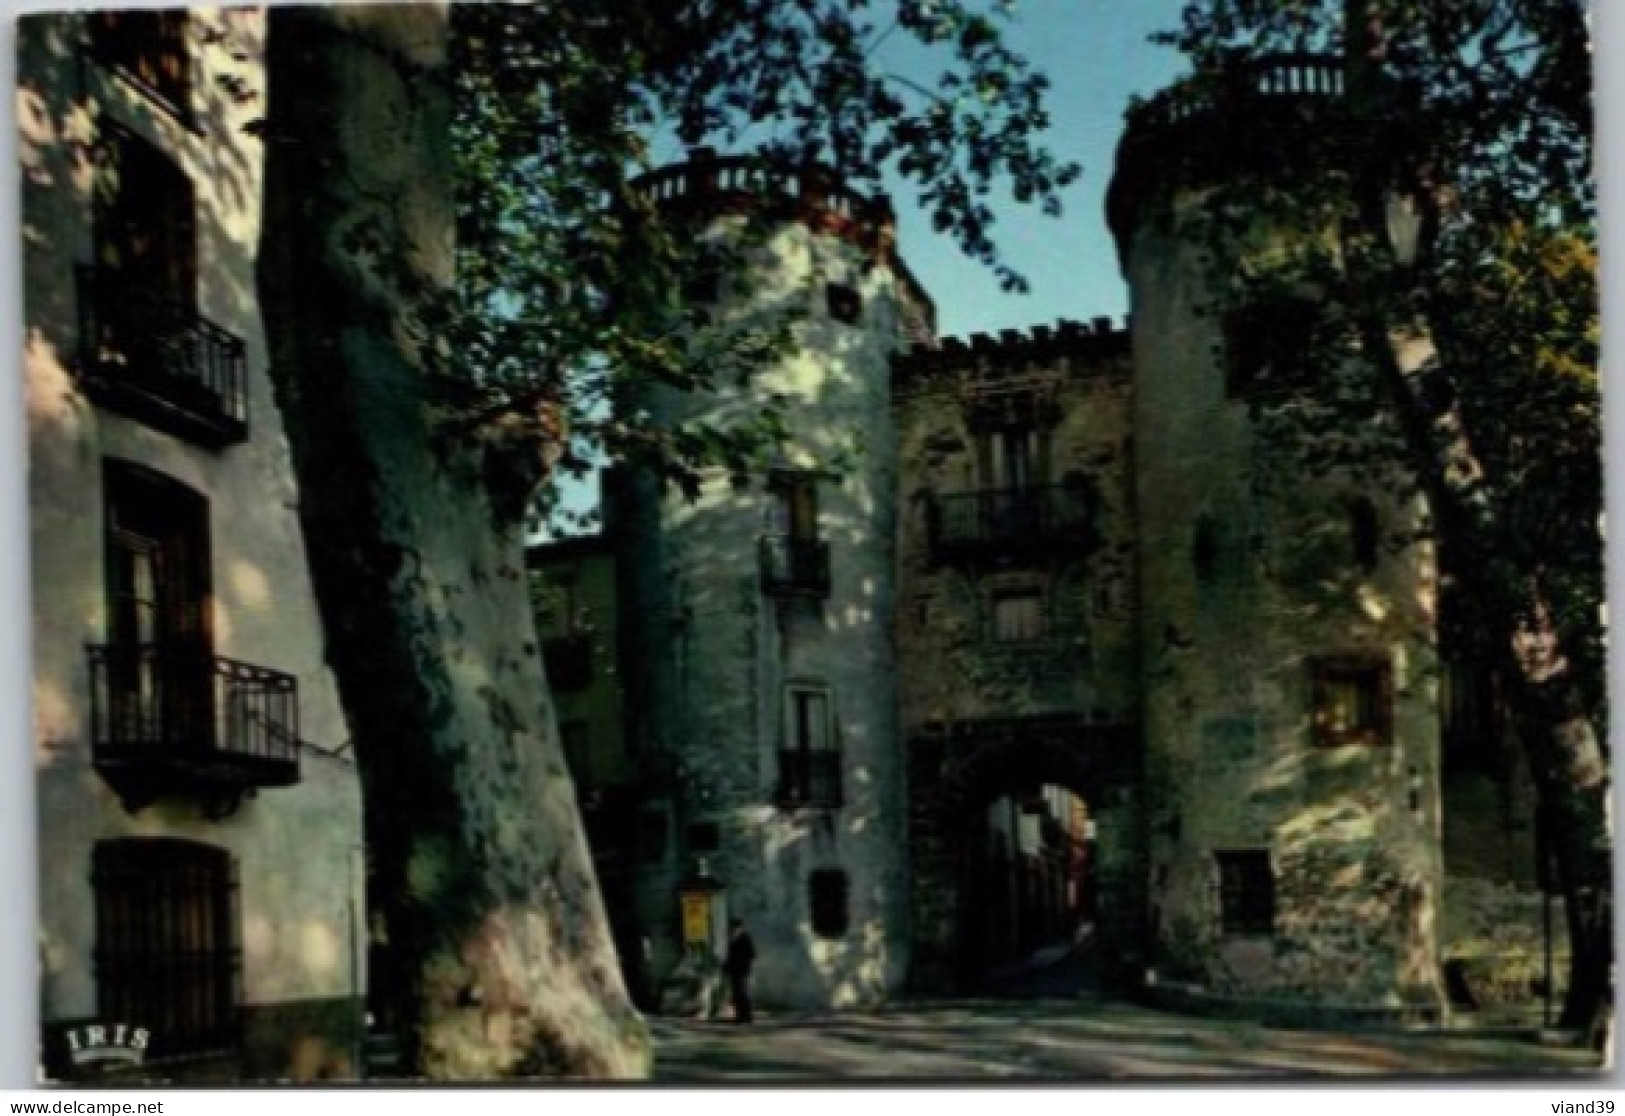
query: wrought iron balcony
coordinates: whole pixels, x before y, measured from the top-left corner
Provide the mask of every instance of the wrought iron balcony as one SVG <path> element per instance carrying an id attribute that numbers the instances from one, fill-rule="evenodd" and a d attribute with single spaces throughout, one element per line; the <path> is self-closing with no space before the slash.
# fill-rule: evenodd
<path id="1" fill-rule="evenodd" d="M 761 581 L 764 592 L 777 596 L 802 596 L 824 598 L 830 591 L 830 552 L 828 542 L 778 535 L 763 537 L 760 542 Z"/>
<path id="2" fill-rule="evenodd" d="M 93 401 L 172 434 L 214 449 L 247 439 L 246 352 L 244 341 L 198 314 L 194 307 L 165 296 L 116 269 L 85 265 L 79 268 L 79 375 L 82 388 Z"/>
<path id="3" fill-rule="evenodd" d="M 586 631 L 573 631 L 565 634 L 543 639 L 543 654 L 549 685 L 554 692 L 576 693 L 585 689 L 592 683 L 594 676 L 591 637 Z"/>
<path id="4" fill-rule="evenodd" d="M 936 496 L 928 513 L 932 551 L 940 557 L 979 552 L 1013 553 L 1065 543 L 1092 544 L 1096 536 L 1097 500 L 1092 487 L 1060 485 L 1013 489 L 993 489 Z"/>
<path id="5" fill-rule="evenodd" d="M 779 777 L 778 800 L 785 808 L 806 807 L 831 809 L 840 807 L 843 803 L 842 753 L 837 750 L 781 749 L 779 753 Z"/>
<path id="6" fill-rule="evenodd" d="M 89 646 L 91 686 L 91 737 L 95 767 L 133 810 L 165 794 L 199 795 L 213 815 L 229 814 L 244 793 L 255 788 L 288 786 L 299 782 L 297 680 L 291 675 L 211 654 L 205 650 L 150 644 Z"/>

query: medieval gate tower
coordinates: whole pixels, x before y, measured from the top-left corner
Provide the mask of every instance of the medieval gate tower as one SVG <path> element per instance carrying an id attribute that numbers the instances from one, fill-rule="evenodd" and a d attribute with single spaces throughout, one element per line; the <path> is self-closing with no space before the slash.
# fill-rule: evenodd
<path id="1" fill-rule="evenodd" d="M 1291 144 L 1346 142 L 1350 127 L 1337 60 L 1285 59 L 1264 64 L 1221 86 L 1176 88 L 1130 116 L 1108 205 L 1131 295 L 1140 555 L 1140 629 L 1153 981 L 1184 986 L 1196 995 L 1293 1004 L 1360 1017 L 1432 1017 L 1442 1008 L 1437 932 L 1441 895 L 1439 732 L 1432 554 L 1414 535 L 1422 509 L 1389 485 L 1310 465 L 1302 447 L 1257 421 L 1258 392 L 1289 401 L 1294 392 L 1325 392 L 1346 369 L 1302 367 L 1293 344 L 1316 313 L 1313 297 L 1228 308 L 1220 285 L 1238 261 L 1217 259 L 1205 222 L 1215 210 L 1213 186 L 1228 176 L 1278 174 Z M 1258 244 L 1280 232 L 1257 210 Z"/>
<path id="2" fill-rule="evenodd" d="M 930 304 L 894 257 L 890 206 L 855 195 L 821 171 L 770 175 L 760 164 L 699 153 L 647 178 L 643 187 L 667 215 L 689 223 L 696 238 L 730 247 L 735 258 L 708 291 L 692 290 L 718 324 L 791 320 L 796 345 L 741 386 L 720 381 L 703 393 L 651 393 L 637 402 L 662 420 L 727 424 L 772 394 L 786 401 L 792 438 L 764 483 L 738 489 L 721 473 L 705 476 L 696 501 L 627 483 L 611 500 L 622 552 L 628 709 L 637 746 L 667 764 L 671 839 L 664 874 L 646 875 L 639 904 L 657 983 L 679 956 L 676 893 L 698 870 L 721 886 L 727 915 L 743 919 L 758 944 L 755 993 L 765 1003 L 804 1007 L 876 1004 L 901 986 L 908 959 L 905 811 L 893 644 L 896 454 L 889 399 L 889 363 L 908 331 L 929 333 Z"/>

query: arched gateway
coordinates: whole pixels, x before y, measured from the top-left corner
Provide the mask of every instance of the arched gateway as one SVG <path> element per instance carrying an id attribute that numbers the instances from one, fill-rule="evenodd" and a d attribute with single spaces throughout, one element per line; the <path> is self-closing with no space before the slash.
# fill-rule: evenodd
<path id="1" fill-rule="evenodd" d="M 1095 925 L 1104 982 L 1120 987 L 1143 968 L 1144 918 L 1144 870 L 1138 729 L 1128 724 L 1096 722 L 1069 713 L 925 725 L 909 742 L 910 831 L 913 917 L 912 988 L 917 995 L 953 995 L 972 991 L 987 967 L 985 864 L 979 854 L 988 807 L 1003 797 L 1030 798 L 1040 786 L 1063 788 L 1087 803 L 1091 838 L 1088 850 L 1091 894 L 1088 906 Z"/>

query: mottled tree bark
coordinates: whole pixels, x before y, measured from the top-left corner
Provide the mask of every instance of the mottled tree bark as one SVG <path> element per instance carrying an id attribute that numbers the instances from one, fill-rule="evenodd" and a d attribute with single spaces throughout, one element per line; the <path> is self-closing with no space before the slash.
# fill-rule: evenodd
<path id="1" fill-rule="evenodd" d="M 1494 480 L 1486 476 L 1453 395 L 1429 384 L 1440 373 L 1440 359 L 1425 317 L 1407 321 L 1364 321 L 1366 348 L 1374 355 L 1402 421 L 1413 461 L 1422 463 L 1421 477 L 1447 569 L 1472 603 L 1475 614 L 1494 640 L 1493 670 L 1503 682 L 1514 728 L 1528 759 L 1541 810 L 1543 833 L 1564 899 L 1570 943 L 1570 968 L 1560 1026 L 1594 1034 L 1607 1025 L 1613 954 L 1611 845 L 1608 764 L 1591 717 L 1536 574 L 1511 568 L 1502 558 Z"/>
<path id="2" fill-rule="evenodd" d="M 491 491 L 490 476 L 514 477 L 511 461 L 494 470 L 492 454 L 514 454 L 515 446 L 442 438 L 412 317 L 426 295 L 452 280 L 454 224 L 448 145 L 447 10 L 439 5 L 274 7 L 269 13 L 267 159 L 259 281 L 274 383 L 300 485 L 300 511 L 328 646 L 362 774 L 374 910 L 385 922 L 395 963 L 371 979 L 395 1003 L 411 1071 L 439 1080 L 529 1076 L 638 1077 L 649 1069 L 648 1037 L 624 990 L 548 696 L 528 598 L 515 493 Z"/>
<path id="3" fill-rule="evenodd" d="M 1389 299 L 1370 289 L 1372 281 L 1356 274 L 1348 304 L 1355 309 L 1365 347 L 1375 361 L 1397 413 L 1430 508 L 1446 568 L 1461 587 L 1494 647 L 1492 667 L 1504 684 L 1513 725 L 1527 757 L 1537 791 L 1544 835 L 1566 906 L 1571 962 L 1560 1025 L 1598 1037 L 1609 1023 L 1613 953 L 1611 841 L 1608 764 L 1580 684 L 1551 620 L 1549 602 L 1536 571 L 1514 569 L 1502 552 L 1501 504 L 1448 382 L 1464 382 L 1444 369 L 1417 269 L 1418 287 L 1410 300 Z M 1392 160 L 1412 153 L 1376 145 L 1356 171 L 1361 233 L 1372 245 L 1390 245 L 1389 217 L 1403 207 L 1417 223 L 1417 257 L 1426 260 L 1443 205 L 1425 170 L 1399 171 Z M 1369 0 L 1344 0 L 1349 95 L 1368 122 L 1383 120 L 1385 29 Z M 1381 283 L 1407 270 L 1388 266 Z M 1347 261 L 1362 258 L 1358 250 L 1343 253 Z"/>

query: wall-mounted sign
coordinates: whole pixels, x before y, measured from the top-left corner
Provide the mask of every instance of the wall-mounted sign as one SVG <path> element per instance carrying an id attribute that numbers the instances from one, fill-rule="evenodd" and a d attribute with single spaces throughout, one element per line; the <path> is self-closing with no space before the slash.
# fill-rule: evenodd
<path id="1" fill-rule="evenodd" d="M 686 945 L 706 945 L 711 939 L 711 917 L 712 895 L 707 892 L 683 892 L 680 897 L 683 940 Z"/>

